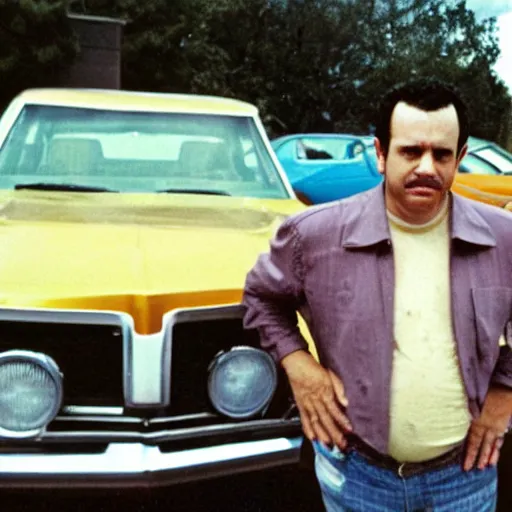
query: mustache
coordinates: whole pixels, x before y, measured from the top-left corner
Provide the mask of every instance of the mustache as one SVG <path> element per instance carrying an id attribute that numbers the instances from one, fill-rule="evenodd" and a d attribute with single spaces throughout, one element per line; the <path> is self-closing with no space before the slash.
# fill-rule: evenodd
<path id="1" fill-rule="evenodd" d="M 434 176 L 418 176 L 420 177 L 415 177 L 405 184 L 405 188 L 425 187 L 434 189 L 435 190 L 442 190 L 443 184 L 440 179 Z"/>

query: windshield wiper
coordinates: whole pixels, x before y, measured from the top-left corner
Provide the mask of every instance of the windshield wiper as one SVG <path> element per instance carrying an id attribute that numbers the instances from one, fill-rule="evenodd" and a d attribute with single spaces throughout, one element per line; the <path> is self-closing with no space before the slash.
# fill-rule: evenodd
<path id="1" fill-rule="evenodd" d="M 195 189 L 178 189 L 170 188 L 172 189 L 159 190 L 158 193 L 177 193 L 194 194 L 217 195 L 226 196 L 230 196 L 229 192 L 215 190 Z"/>
<path id="2" fill-rule="evenodd" d="M 28 190 L 63 191 L 82 192 L 117 192 L 117 191 L 105 187 L 82 185 L 59 183 L 46 183 L 43 182 L 39 183 L 29 183 L 25 184 L 21 183 L 14 186 L 15 190 L 30 189 Z"/>

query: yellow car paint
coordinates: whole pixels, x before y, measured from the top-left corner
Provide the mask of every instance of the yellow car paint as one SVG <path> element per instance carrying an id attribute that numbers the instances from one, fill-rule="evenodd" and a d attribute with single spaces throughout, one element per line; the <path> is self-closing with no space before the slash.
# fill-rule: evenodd
<path id="1" fill-rule="evenodd" d="M 259 253 L 267 249 L 269 239 L 286 216 L 305 207 L 295 200 L 266 200 L 213 196 L 158 194 L 102 194 L 34 191 L 1 191 L 0 196 L 0 304 L 5 307 L 45 307 L 114 310 L 126 312 L 133 316 L 137 331 L 145 334 L 160 331 L 162 314 L 174 308 L 211 305 L 239 302 L 246 274 Z"/>
<path id="2" fill-rule="evenodd" d="M 17 98 L 20 102 L 31 104 L 56 105 L 93 108 L 111 110 L 123 110 L 149 112 L 170 112 L 201 113 L 229 115 L 247 115 L 252 116 L 257 115 L 257 109 L 254 105 L 239 100 L 214 96 L 177 94 L 166 94 L 115 90 L 85 89 L 49 88 L 47 89 L 30 89 L 21 93 Z"/>
<path id="3" fill-rule="evenodd" d="M 512 202 L 512 176 L 496 176 L 459 173 L 456 177 L 452 187 L 453 191 L 463 196 L 483 202 L 503 208 Z"/>

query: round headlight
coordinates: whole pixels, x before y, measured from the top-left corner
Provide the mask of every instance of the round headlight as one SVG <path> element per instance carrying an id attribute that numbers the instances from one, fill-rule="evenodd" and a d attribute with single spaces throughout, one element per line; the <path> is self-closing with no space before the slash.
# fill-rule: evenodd
<path id="1" fill-rule="evenodd" d="M 212 404 L 218 412 L 230 417 L 239 419 L 252 417 L 264 410 L 271 400 L 277 386 L 277 374 L 275 364 L 271 357 L 264 351 L 251 347 L 234 347 L 228 352 L 219 354 L 210 365 L 208 383 L 208 393 Z"/>
<path id="2" fill-rule="evenodd" d="M 56 364 L 51 358 L 43 354 L 26 351 L 10 351 L 0 354 L 0 436 L 14 438 L 20 438 L 36 436 L 54 419 L 61 406 L 63 389 L 62 384 L 62 377 Z"/>

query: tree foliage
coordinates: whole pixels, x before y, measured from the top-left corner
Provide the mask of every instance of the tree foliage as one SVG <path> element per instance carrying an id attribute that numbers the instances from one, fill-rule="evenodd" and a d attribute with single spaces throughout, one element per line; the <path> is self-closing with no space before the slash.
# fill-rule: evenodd
<path id="1" fill-rule="evenodd" d="M 43 1 L 33 0 L 0 0 L 0 78 L 2 82 L 2 92 L 0 96 L 0 107 L 5 105 L 15 94 L 28 87 L 47 86 L 55 85 L 60 71 L 71 64 L 78 50 L 77 40 L 72 32 L 67 16 L 67 0 L 47 0 Z"/>
<path id="2" fill-rule="evenodd" d="M 73 11 L 88 14 L 120 17 L 129 21 L 124 29 L 122 63 L 122 86 L 126 89 L 215 94 L 245 99 L 257 105 L 271 135 L 292 132 L 327 131 L 366 133 L 370 130 L 377 102 L 384 89 L 397 82 L 416 76 L 435 76 L 454 83 L 463 91 L 473 114 L 472 134 L 504 143 L 508 132 L 511 100 L 507 90 L 492 69 L 500 53 L 494 19 L 478 21 L 463 1 L 425 0 L 216 0 L 147 0 L 75 0 Z M 42 65 L 44 54 L 52 55 L 52 65 L 60 64 L 73 47 L 63 25 L 54 22 L 62 39 L 48 37 L 39 40 L 35 58 L 13 52 L 11 69 L 6 59 L 0 60 L 0 72 L 14 77 L 21 70 Z M 21 0 L 27 12 L 33 13 L 36 5 L 46 5 L 49 11 L 57 13 L 64 0 Z M 14 25 L 13 15 L 5 17 L 8 0 L 0 0 L 0 18 L 11 30 Z"/>

